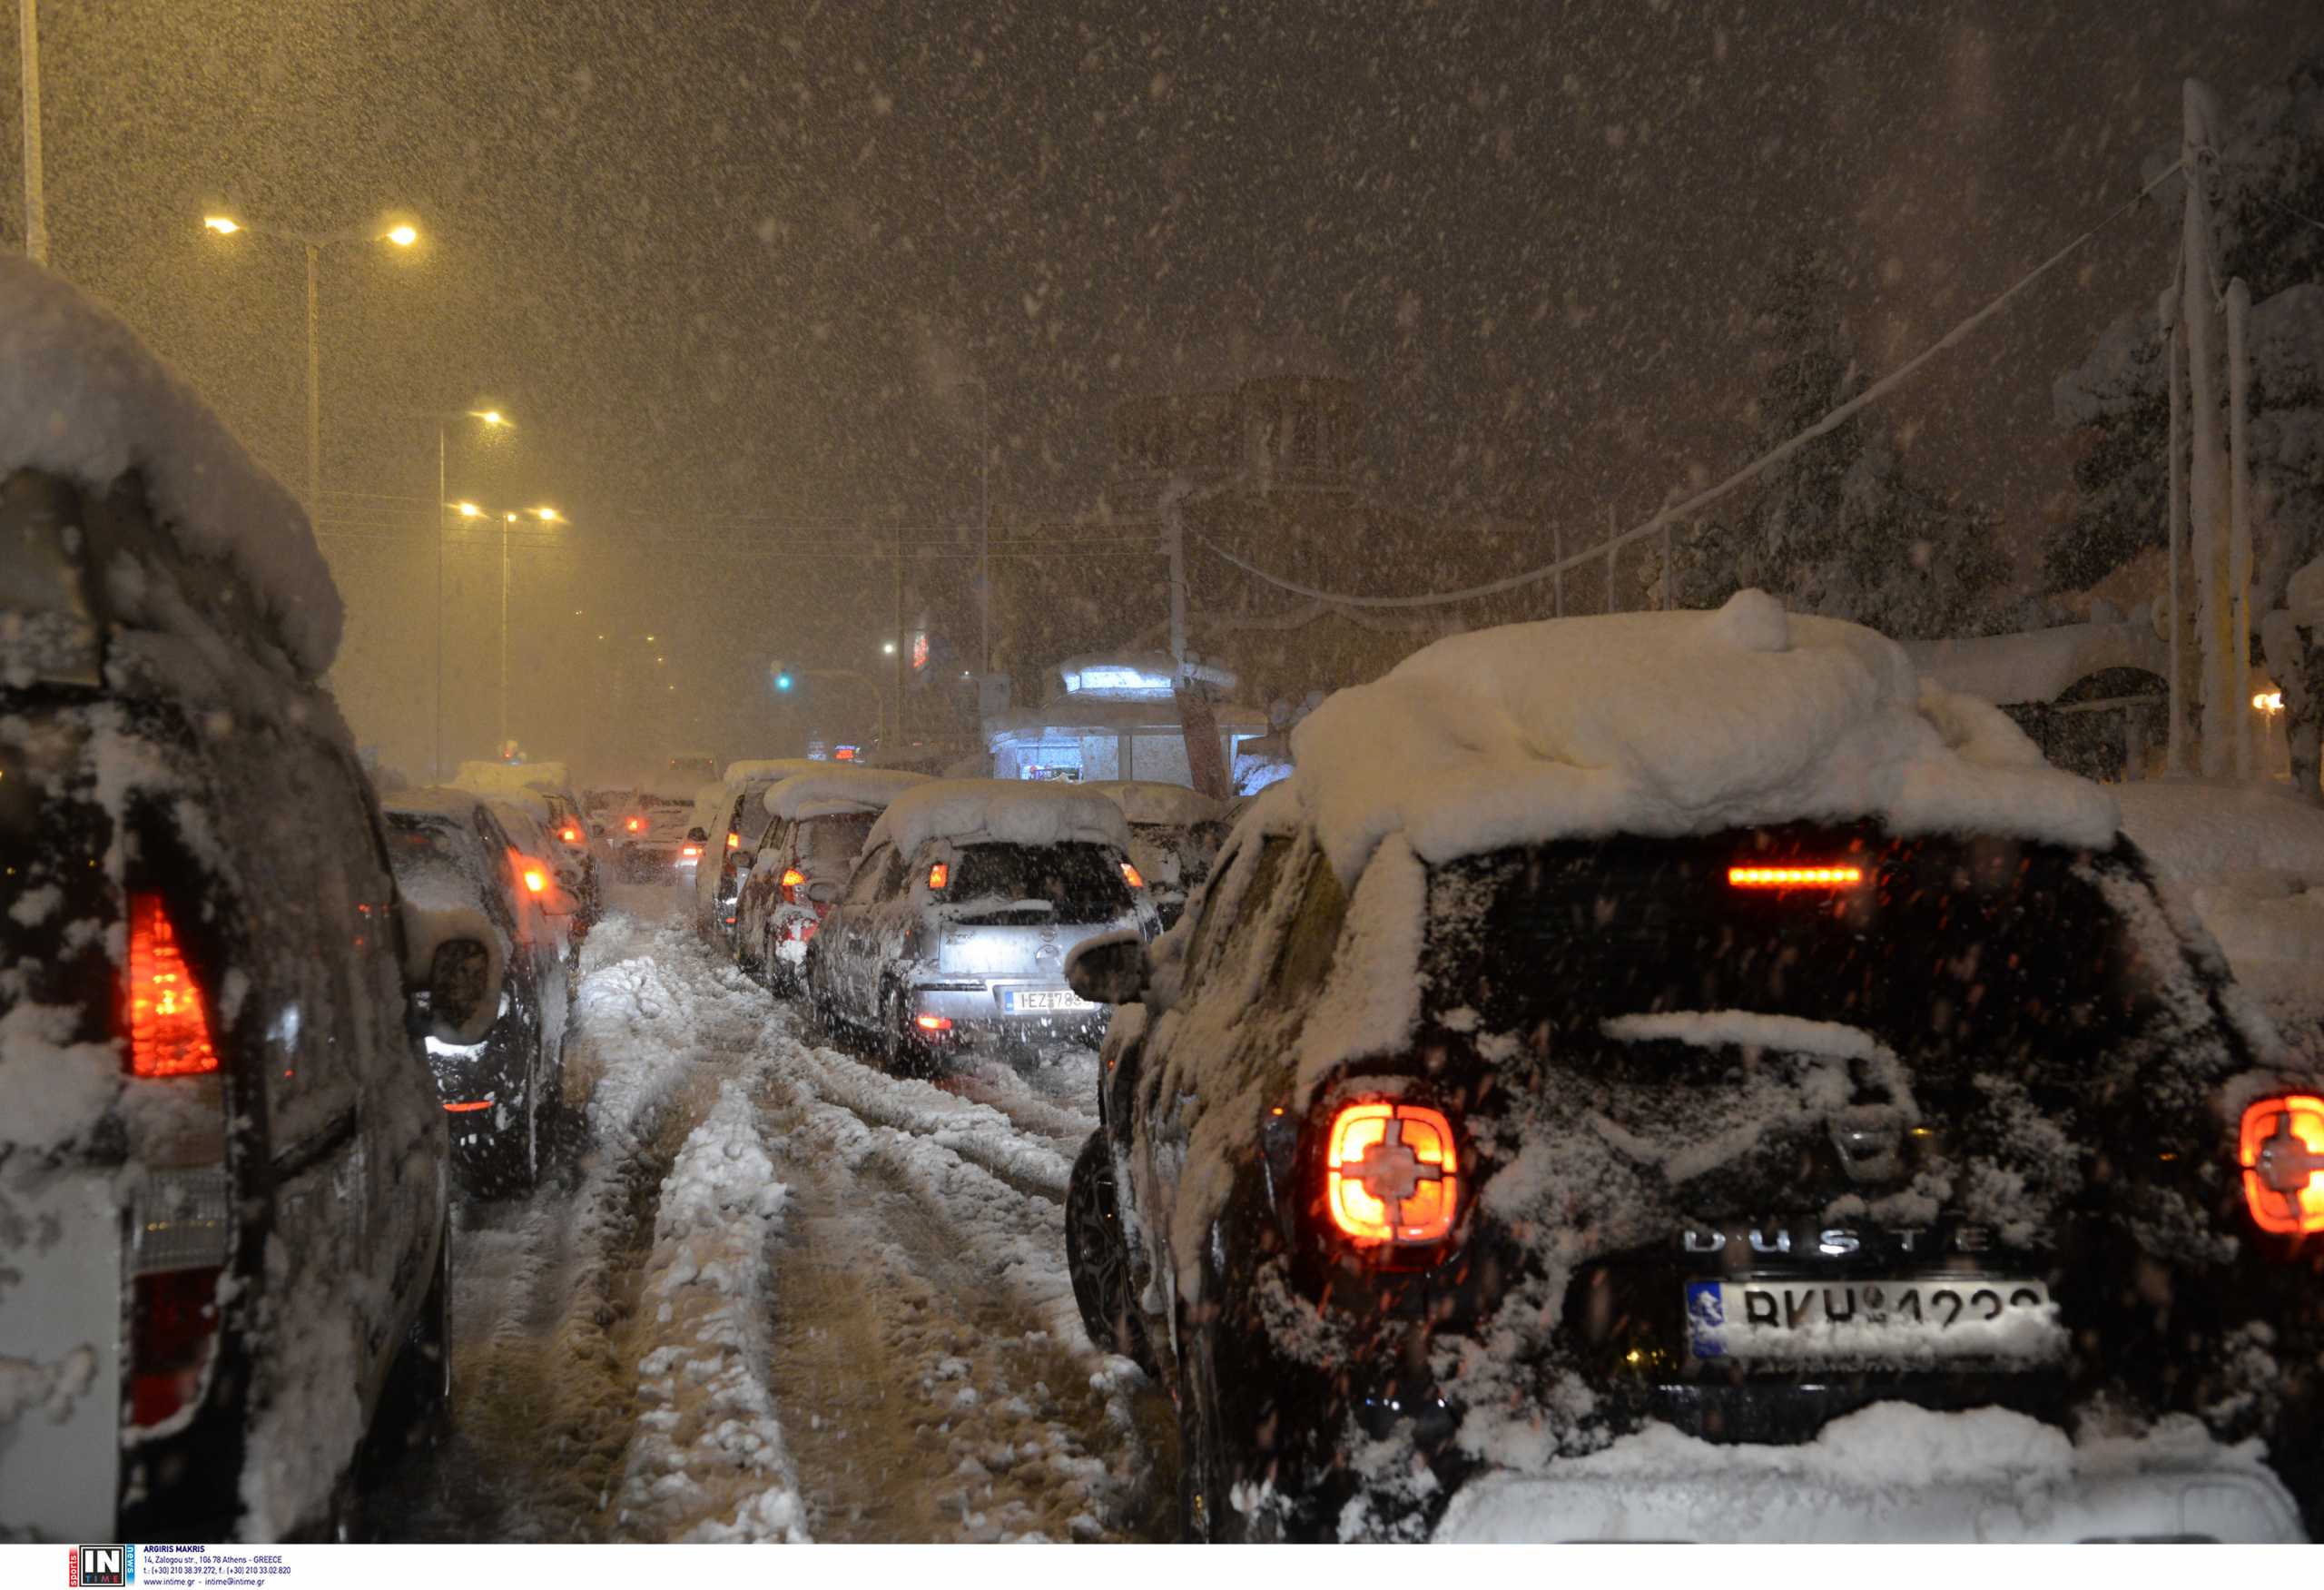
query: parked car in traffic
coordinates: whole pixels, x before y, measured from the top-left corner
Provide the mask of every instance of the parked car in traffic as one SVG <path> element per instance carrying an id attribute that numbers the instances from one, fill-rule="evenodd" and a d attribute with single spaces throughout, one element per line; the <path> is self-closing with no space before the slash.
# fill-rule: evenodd
<path id="1" fill-rule="evenodd" d="M 475 790 L 493 798 L 513 797 L 541 808 L 532 814 L 544 831 L 547 852 L 559 881 L 575 904 L 568 925 L 572 942 L 577 946 L 603 914 L 603 896 L 598 857 L 606 846 L 597 825 L 585 810 L 563 762 L 544 762 L 512 765 L 485 761 L 463 761 L 455 784 L 459 787 Z"/>
<path id="2" fill-rule="evenodd" d="M 385 801 L 390 854 L 415 939 L 467 938 L 484 951 L 469 958 L 460 1009 L 449 1016 L 455 1033 L 429 1032 L 424 1045 L 450 1130 L 456 1162 L 468 1188 L 487 1197 L 529 1189 L 537 1178 L 547 1127 L 562 1097 L 563 1050 L 575 982 L 562 917 L 566 901 L 547 863 L 507 830 L 509 821 L 473 791 L 420 788 L 396 794 Z"/>
<path id="3" fill-rule="evenodd" d="M 2324 1078 L 2245 1017 L 2214 946 L 2162 897 L 2103 790 L 2051 769 L 1996 709 L 1919 683 L 1899 647 L 1856 626 L 1796 617 L 1749 591 L 1718 611 L 1564 620 L 1458 636 L 1326 702 L 1295 731 L 1296 771 L 1242 819 L 1186 922 L 1149 953 L 1130 934 L 1085 946 L 1069 969 L 1078 993 L 1120 1004 L 1099 1068 L 1101 1126 L 1073 1170 L 1067 1211 L 1068 1269 L 1092 1338 L 1150 1364 L 1177 1397 L 1184 1530 L 1194 1538 L 2293 1538 L 2324 1526 L 2319 1279 L 2324 1214 Z"/>
<path id="4" fill-rule="evenodd" d="M 1177 924 L 1190 894 L 1206 877 L 1228 829 L 1221 805 L 1187 786 L 1147 781 L 1100 781 L 1082 785 L 1118 802 L 1129 824 L 1131 861 L 1142 875 L 1164 931 Z"/>
<path id="5" fill-rule="evenodd" d="M 677 877 L 682 865 L 690 879 L 693 863 L 699 854 L 700 843 L 687 838 L 694 797 L 639 791 L 616 809 L 607 838 L 612 850 L 614 875 L 621 882 L 635 884 L 669 882 Z"/>
<path id="6" fill-rule="evenodd" d="M 762 800 L 767 788 L 787 777 L 829 765 L 818 761 L 797 758 L 742 761 L 728 765 L 714 805 L 697 813 L 702 829 L 702 855 L 695 870 L 693 905 L 695 925 L 731 955 L 737 916 L 736 904 L 761 835 L 771 818 Z"/>
<path id="7" fill-rule="evenodd" d="M 918 1067 L 972 1037 L 1093 1039 L 1102 1031 L 1107 1011 L 1076 995 L 1063 978 L 1063 958 L 1088 936 L 1118 932 L 1150 937 L 1159 927 L 1128 853 L 1128 825 L 1115 802 L 1068 785 L 990 780 L 946 780 L 918 785 L 897 794 L 874 823 L 845 890 L 808 945 L 802 973 L 812 1011 L 822 1022 L 856 1031 L 901 1067 Z"/>
<path id="8" fill-rule="evenodd" d="M 817 764 L 817 770 L 781 780 L 765 790 L 759 803 L 767 823 L 749 851 L 748 874 L 737 901 L 734 943 L 742 969 L 759 978 L 779 997 L 795 997 L 806 948 L 842 892 L 877 817 L 897 794 L 931 781 L 924 775 L 842 764 Z"/>
<path id="9" fill-rule="evenodd" d="M 330 1530 L 352 1491 L 362 1452 L 431 1427 L 448 1392 L 448 1231 L 445 1128 L 411 1025 L 402 934 L 377 807 L 323 676 L 339 642 L 340 600 L 297 501 L 257 467 L 195 396 L 106 313 L 37 266 L 0 258 L 0 1539 L 267 1539 Z"/>

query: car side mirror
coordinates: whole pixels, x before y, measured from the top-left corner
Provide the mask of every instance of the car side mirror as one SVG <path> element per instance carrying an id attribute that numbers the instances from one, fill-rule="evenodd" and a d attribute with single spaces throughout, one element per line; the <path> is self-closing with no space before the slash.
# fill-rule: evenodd
<path id="1" fill-rule="evenodd" d="M 485 943 L 476 939 L 456 938 L 438 943 L 434 951 L 427 989 L 429 1032 L 439 1043 L 465 1047 L 483 1042 L 498 1017 L 498 993 L 492 953 Z"/>
<path id="2" fill-rule="evenodd" d="M 1064 969 L 1067 981 L 1076 996 L 1092 1002 L 1115 1005 L 1136 1002 L 1146 990 L 1147 970 L 1143 935 L 1134 929 L 1098 935 L 1078 945 L 1067 957 Z"/>
<path id="3" fill-rule="evenodd" d="M 748 848 L 740 848 L 734 853 L 734 865 L 739 870 L 747 871 L 754 865 L 757 852 Z"/>
<path id="4" fill-rule="evenodd" d="M 697 825 L 690 828 L 686 833 L 685 837 L 688 842 L 698 844 L 706 844 L 709 838 L 704 827 Z"/>

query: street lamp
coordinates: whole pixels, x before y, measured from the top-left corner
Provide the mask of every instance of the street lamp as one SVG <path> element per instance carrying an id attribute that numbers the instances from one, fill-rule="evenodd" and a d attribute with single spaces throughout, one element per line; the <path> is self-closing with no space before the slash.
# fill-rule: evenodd
<path id="1" fill-rule="evenodd" d="M 224 237 L 245 232 L 301 245 L 305 255 L 307 283 L 309 512 L 320 518 L 320 452 L 319 256 L 322 247 L 332 244 L 384 242 L 407 249 L 418 242 L 418 230 L 407 223 L 399 223 L 379 233 L 355 227 L 334 232 L 319 233 L 239 220 L 228 215 L 215 214 L 204 217 L 204 228 Z"/>
<path id="2" fill-rule="evenodd" d="M 444 657 L 446 625 L 446 540 L 447 475 L 448 430 L 452 423 L 463 420 L 474 420 L 489 429 L 514 429 L 513 423 L 497 410 L 399 410 L 434 420 L 438 436 L 438 521 L 436 548 L 436 643 L 433 776 L 443 776 L 442 737 L 444 694 Z"/>
<path id="3" fill-rule="evenodd" d="M 567 525 L 571 522 L 553 507 L 538 506 L 518 511 L 488 509 L 467 499 L 447 504 L 464 519 L 474 520 L 497 517 L 501 522 L 501 563 L 497 696 L 498 746 L 505 747 L 508 740 L 508 605 L 510 583 L 510 528 L 523 518 L 530 517 L 546 525 Z"/>

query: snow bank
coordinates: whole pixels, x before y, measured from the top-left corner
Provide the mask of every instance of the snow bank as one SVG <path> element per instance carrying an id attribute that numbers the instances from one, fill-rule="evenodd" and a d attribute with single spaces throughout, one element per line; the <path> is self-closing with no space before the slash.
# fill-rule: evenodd
<path id="1" fill-rule="evenodd" d="M 987 779 L 939 781 L 908 790 L 892 800 L 865 843 L 866 854 L 892 840 L 907 856 L 931 839 L 942 838 L 963 844 L 995 842 L 1040 845 L 1074 842 L 1103 844 L 1127 850 L 1129 835 L 1122 809 L 1110 799 L 1070 785 Z"/>
<path id="2" fill-rule="evenodd" d="M 660 1534 L 692 1522 L 683 1539 L 711 1542 L 806 1541 L 806 1509 L 787 1457 L 767 1373 L 773 1296 L 772 1250 L 789 1190 L 775 1179 L 745 1086 L 722 1080 L 716 1101 L 683 1145 L 663 1186 L 641 1303 L 673 1337 L 639 1363 L 639 1425 L 628 1454 L 620 1503 L 624 1524 Z M 732 1515 L 704 1519 L 704 1509 L 729 1503 Z"/>
<path id="3" fill-rule="evenodd" d="M 906 790 L 931 782 L 926 775 L 900 770 L 880 769 L 846 765 L 819 765 L 816 772 L 786 777 L 768 789 L 763 798 L 765 808 L 775 818 L 788 820 L 843 811 L 879 811 Z"/>
<path id="4" fill-rule="evenodd" d="M 295 666 L 310 678 L 326 672 L 337 653 L 343 625 L 342 603 L 298 500 L 259 466 L 192 390 L 149 351 L 125 326 L 60 278 L 20 257 L 0 257 L 0 473 L 25 467 L 44 469 L 101 492 L 131 469 L 141 473 L 156 518 L 190 553 L 226 561 L 250 588 Z"/>
<path id="5" fill-rule="evenodd" d="M 1378 681 L 1334 695 L 1292 732 L 1296 765 L 1289 782 L 1343 878 L 1353 880 L 1384 836 L 1399 831 L 1429 864 L 1518 844 L 1615 832 L 1674 835 L 1787 820 L 1880 818 L 1897 832 L 1984 832 L 2102 848 L 2112 844 L 2117 811 L 2105 790 L 2044 765 L 2037 748 L 1994 707 L 1918 680 L 1903 649 L 1873 631 L 1842 621 L 1787 616 L 1772 596 L 1748 589 L 1717 611 L 1622 614 L 1515 625 L 1443 639 L 1420 650 Z"/>
<path id="6" fill-rule="evenodd" d="M 2124 620 L 2059 626 L 2031 632 L 1980 637 L 1900 643 L 1918 673 L 1948 690 L 1999 705 L 2053 701 L 2073 684 L 2102 670 L 2131 667 L 2160 675 L 2168 672 L 2168 642 L 2156 635 L 2152 625 Z"/>
<path id="7" fill-rule="evenodd" d="M 1187 828 L 1219 819 L 1223 813 L 1218 804 L 1187 786 L 1146 781 L 1110 781 L 1082 784 L 1081 788 L 1102 794 L 1122 806 L 1126 817 L 1132 825 L 1157 825 Z"/>
<path id="8" fill-rule="evenodd" d="M 2073 1441 L 2061 1429 L 1999 1407 L 1944 1414 L 1901 1403 L 1883 1403 L 1833 1421 L 1810 1443 L 1784 1447 L 1708 1443 L 1655 1424 L 1590 1456 L 1558 1461 L 1541 1477 L 1492 1473 L 1457 1493 L 1437 1531 L 1436 1540 L 1478 1543 L 1632 1539 L 1811 1542 L 1931 1541 L 2030 1542 L 2208 1535 L 2226 1540 L 2297 1542 L 2303 1538 L 2293 1502 L 2264 1466 L 2259 1442 L 2221 1446 L 2190 1417 L 2171 1417 L 2143 1436 Z"/>

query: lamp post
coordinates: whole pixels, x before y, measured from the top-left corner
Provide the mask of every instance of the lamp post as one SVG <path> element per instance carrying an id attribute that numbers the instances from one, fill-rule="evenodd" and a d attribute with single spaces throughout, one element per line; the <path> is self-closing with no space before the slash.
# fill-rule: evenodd
<path id="1" fill-rule="evenodd" d="M 438 535 L 436 538 L 436 615 L 435 699 L 432 760 L 432 776 L 440 781 L 443 770 L 442 742 L 444 693 L 444 656 L 446 627 L 446 558 L 445 546 L 448 503 L 447 479 L 448 428 L 458 419 L 474 419 L 489 428 L 513 428 L 513 423 L 496 410 L 442 411 L 435 414 L 438 442 Z"/>
<path id="2" fill-rule="evenodd" d="M 22 160 L 25 194 L 25 252 L 35 263 L 45 264 L 48 252 L 44 193 L 36 0 L 21 0 L 19 22 L 23 129 Z"/>
<path id="3" fill-rule="evenodd" d="M 505 747 L 508 740 L 508 653 L 509 529 L 522 518 L 528 515 L 545 525 L 562 525 L 569 523 L 555 508 L 541 506 L 524 510 L 496 513 L 466 500 L 450 505 L 463 518 L 473 519 L 497 516 L 501 520 L 501 561 L 497 708 L 498 727 L 497 746 Z"/>
<path id="4" fill-rule="evenodd" d="M 244 232 L 299 244 L 304 251 L 307 284 L 307 363 L 309 492 L 308 504 L 310 516 L 320 518 L 320 437 L 319 263 L 320 249 L 330 244 L 383 242 L 406 249 L 417 242 L 419 233 L 411 225 L 399 223 L 376 233 L 358 227 L 333 232 L 310 232 L 215 214 L 204 218 L 205 228 L 224 237 Z"/>

